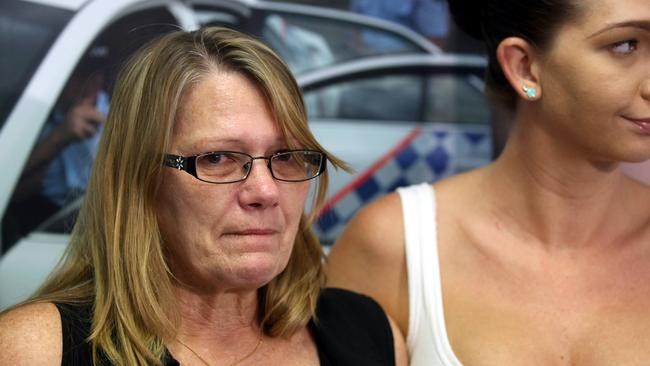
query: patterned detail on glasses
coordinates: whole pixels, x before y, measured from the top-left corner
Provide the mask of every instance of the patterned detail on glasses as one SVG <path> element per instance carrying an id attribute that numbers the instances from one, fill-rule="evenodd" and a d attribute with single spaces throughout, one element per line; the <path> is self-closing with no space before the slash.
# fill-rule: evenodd
<path id="1" fill-rule="evenodd" d="M 254 157 L 243 152 L 225 151 L 218 151 L 205 153 L 193 156 L 181 156 L 169 154 L 164 154 L 164 166 L 186 171 L 189 174 L 202 181 L 218 184 L 233 183 L 245 180 L 251 172 L 254 160 L 259 159 L 267 160 L 267 166 L 275 180 L 289 182 L 300 182 L 312 179 L 323 173 L 326 169 L 326 155 L 322 152 L 310 150 L 292 150 L 279 152 L 271 155 Z"/>

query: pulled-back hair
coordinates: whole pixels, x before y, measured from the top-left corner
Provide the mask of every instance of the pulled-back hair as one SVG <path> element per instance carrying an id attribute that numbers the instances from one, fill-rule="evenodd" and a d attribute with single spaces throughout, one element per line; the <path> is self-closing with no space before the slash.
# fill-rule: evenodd
<path id="1" fill-rule="evenodd" d="M 160 365 L 166 342 L 174 338 L 179 316 L 172 286 L 173 277 L 167 264 L 163 239 L 158 225 L 155 200 L 161 179 L 164 153 L 169 145 L 180 100 L 184 92 L 216 70 L 240 73 L 250 79 L 263 94 L 280 129 L 290 146 L 293 140 L 303 148 L 324 151 L 308 129 L 306 113 L 299 87 L 287 67 L 277 55 L 259 41 L 230 29 L 212 27 L 190 32 L 177 31 L 161 37 L 136 53 L 121 72 L 117 82 L 84 202 L 63 260 L 34 297 L 26 302 L 46 302 L 88 304 L 93 307 L 91 337 L 95 361 L 104 358 L 117 365 Z M 290 259 L 284 271 L 259 291 L 259 318 L 262 331 L 269 336 L 289 336 L 305 325 L 313 315 L 320 289 L 324 283 L 322 247 L 311 230 L 311 222 L 324 201 L 327 184 L 327 172 L 319 177 L 311 216 L 303 214 Z M 330 163 L 341 168 L 343 163 L 328 154 Z"/>
<path id="2" fill-rule="evenodd" d="M 488 95 L 493 101 L 513 107 L 516 102 L 516 95 L 506 78 L 497 59 L 496 51 L 501 41 L 509 37 L 519 37 L 527 41 L 536 48 L 543 50 L 550 46 L 559 27 L 569 21 L 575 19 L 582 14 L 579 2 L 572 0 L 484 0 L 480 1 L 466 0 L 449 0 L 450 11 L 458 26 L 471 36 L 484 42 L 488 58 L 488 70 L 486 76 Z"/>

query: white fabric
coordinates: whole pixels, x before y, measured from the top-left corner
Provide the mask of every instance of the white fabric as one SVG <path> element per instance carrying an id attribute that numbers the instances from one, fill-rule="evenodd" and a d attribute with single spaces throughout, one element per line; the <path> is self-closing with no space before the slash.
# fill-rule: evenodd
<path id="1" fill-rule="evenodd" d="M 408 278 L 409 308 L 409 318 L 408 333 L 406 341 L 410 356 L 410 366 L 463 366 L 452 351 L 447 335 L 444 318 L 437 240 L 436 209 L 435 192 L 430 184 L 425 183 L 398 189 L 402 204 L 405 238 L 405 249 Z"/>

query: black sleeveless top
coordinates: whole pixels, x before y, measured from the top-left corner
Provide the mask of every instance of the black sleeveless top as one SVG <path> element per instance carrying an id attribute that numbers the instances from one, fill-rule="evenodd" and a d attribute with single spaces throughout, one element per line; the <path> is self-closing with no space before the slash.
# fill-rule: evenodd
<path id="1" fill-rule="evenodd" d="M 386 315 L 377 303 L 368 297 L 345 290 L 329 288 L 322 291 L 316 309 L 317 322 L 310 321 L 308 326 L 314 337 L 321 366 L 394 365 L 393 337 Z M 61 315 L 63 348 L 62 365 L 71 366 L 92 365 L 92 346 L 86 340 L 90 333 L 91 317 L 91 306 L 56 304 Z M 178 362 L 168 353 L 165 362 L 165 366 L 179 366 Z"/>

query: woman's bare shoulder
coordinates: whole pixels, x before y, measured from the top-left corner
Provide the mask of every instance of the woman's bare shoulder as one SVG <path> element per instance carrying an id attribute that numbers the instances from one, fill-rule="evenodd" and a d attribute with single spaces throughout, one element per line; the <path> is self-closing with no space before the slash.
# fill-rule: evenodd
<path id="1" fill-rule="evenodd" d="M 60 313 L 53 303 L 33 303 L 17 307 L 0 316 L 0 365 L 60 365 L 62 354 L 62 338 Z"/>
<path id="2" fill-rule="evenodd" d="M 395 319 L 402 329 L 406 329 L 408 321 L 408 309 L 406 267 L 404 251 L 403 224 L 400 198 L 398 194 L 392 193 L 377 200 L 360 210 L 350 222 L 332 249 L 327 264 L 328 286 L 345 288 L 368 295 L 378 301 L 386 312 Z"/>
<path id="3" fill-rule="evenodd" d="M 358 229 L 367 234 L 377 233 L 382 238 L 387 234 L 392 236 L 401 233 L 400 223 L 402 222 L 402 216 L 401 201 L 398 193 L 394 192 L 386 195 L 374 201 L 359 211 L 350 223 L 350 227 Z M 364 229 L 374 228 L 369 232 Z"/>
<path id="4" fill-rule="evenodd" d="M 482 185 L 488 170 L 492 169 L 488 164 L 488 166 L 483 167 L 448 177 L 436 182 L 433 186 L 436 192 L 437 197 L 441 195 L 463 196 L 469 193 L 477 192 L 479 188 Z"/>
<path id="5" fill-rule="evenodd" d="M 330 264 L 335 266 L 340 260 L 349 259 L 368 261 L 378 264 L 385 262 L 394 263 L 395 255 L 402 251 L 403 243 L 403 224 L 400 199 L 397 193 L 391 193 L 374 201 L 360 210 L 347 225 L 344 231 L 333 247 L 330 257 Z"/>
<path id="6" fill-rule="evenodd" d="M 404 255 L 404 224 L 401 200 L 399 194 L 394 192 L 380 198 L 361 209 L 348 224 L 344 231 L 332 248 L 329 261 L 331 285 L 341 285 L 338 281 L 350 279 L 349 272 L 358 272 L 368 268 L 376 268 L 383 273 L 395 274 L 404 271 L 405 262 Z M 471 189 L 477 179 L 474 174 L 465 174 L 460 176 L 448 178 L 433 185 L 436 192 L 436 196 L 444 201 L 455 200 L 464 196 L 464 192 Z M 360 274 L 359 279 L 364 277 Z M 355 270 L 352 265 L 357 266 Z"/>

